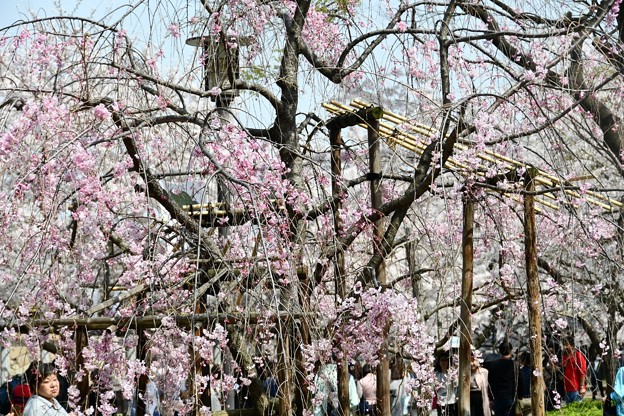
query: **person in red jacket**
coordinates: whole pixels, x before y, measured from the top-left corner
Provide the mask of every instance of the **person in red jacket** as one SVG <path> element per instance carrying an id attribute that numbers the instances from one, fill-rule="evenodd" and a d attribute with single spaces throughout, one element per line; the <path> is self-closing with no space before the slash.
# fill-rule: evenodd
<path id="1" fill-rule="evenodd" d="M 570 337 L 564 340 L 564 349 L 561 363 L 564 377 L 564 388 L 566 395 L 566 402 L 570 403 L 582 400 L 586 392 L 585 378 L 586 378 L 587 367 L 586 360 L 582 353 L 575 348 L 574 343 L 574 339 Z"/>

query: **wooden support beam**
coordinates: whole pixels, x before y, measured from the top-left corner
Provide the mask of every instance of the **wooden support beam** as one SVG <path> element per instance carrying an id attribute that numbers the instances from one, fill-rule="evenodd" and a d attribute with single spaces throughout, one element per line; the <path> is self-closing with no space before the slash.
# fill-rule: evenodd
<path id="1" fill-rule="evenodd" d="M 531 374 L 531 395 L 532 415 L 537 416 L 544 416 L 545 412 L 544 399 L 544 386 L 542 360 L 541 295 L 539 283 L 535 217 L 534 200 L 535 182 L 534 177 L 537 169 L 528 169 L 525 175 L 524 182 L 526 192 L 524 196 L 524 223 L 525 245 L 525 255 L 527 279 L 527 298 L 529 317 L 529 339 L 531 354 L 531 365 L 533 370 Z"/>
<path id="2" fill-rule="evenodd" d="M 332 197 L 335 202 L 333 209 L 333 218 L 335 235 L 341 235 L 343 231 L 343 223 L 340 213 L 342 206 L 342 199 L 340 194 L 343 192 L 342 181 L 342 175 L 341 152 L 342 139 L 340 129 L 335 128 L 331 128 L 329 134 L 331 149 Z M 337 363 L 337 388 L 339 404 L 339 414 L 345 416 L 350 416 L 349 377 L 347 358 L 347 354 L 343 354 L 341 361 Z M 335 245 L 336 249 L 334 256 L 334 274 L 337 298 L 335 302 L 341 302 L 346 298 L 347 290 L 345 272 L 345 264 L 344 251 L 340 245 Z M 338 349 L 342 350 L 342 345 L 335 345 Z"/>
<path id="3" fill-rule="evenodd" d="M 384 121 L 380 123 L 380 132 L 389 145 L 399 145 L 420 155 L 426 146 L 427 138 L 439 134 L 435 128 L 417 123 L 400 115 L 382 109 L 382 117 Z M 544 194 L 546 198 L 550 198 L 554 203 L 541 199 L 535 199 L 536 202 L 553 209 L 559 209 L 556 194 L 561 192 L 567 195 L 572 200 L 582 198 L 588 203 L 604 209 L 608 212 L 614 212 L 623 206 L 622 202 L 605 196 L 595 190 L 585 191 L 582 196 L 577 190 L 569 189 L 570 182 L 578 178 L 566 179 L 558 178 L 549 174 L 545 171 L 538 170 L 535 180 L 537 184 L 553 190 Z M 502 171 L 516 168 L 526 169 L 532 167 L 524 162 L 515 160 L 489 150 L 479 152 L 476 156 L 488 164 L 496 164 Z M 323 107 L 332 113 L 340 115 L 355 114 L 370 107 L 369 103 L 356 99 L 349 106 L 333 101 L 329 103 L 324 103 Z M 472 168 L 449 157 L 445 166 L 454 171 L 464 175 L 475 173 L 480 176 L 482 172 L 476 171 Z M 457 142 L 455 146 L 459 150 L 465 150 L 468 146 Z M 360 126 L 366 128 L 366 122 L 360 121 Z M 593 175 L 587 175 L 584 179 L 592 179 Z"/>
<path id="4" fill-rule="evenodd" d="M 473 244 L 474 232 L 474 201 L 470 195 L 464 195 L 463 218 L 463 231 L 462 242 L 463 254 L 462 277 L 462 295 L 460 309 L 460 340 L 459 363 L 459 399 L 458 416 L 470 416 L 470 389 L 471 367 L 471 316 L 473 284 L 474 264 L 474 248 Z"/>
<path id="5" fill-rule="evenodd" d="M 371 202 L 371 206 L 374 211 L 383 205 L 383 197 L 381 177 L 382 170 L 381 165 L 381 138 L 378 131 L 379 127 L 379 123 L 374 113 L 372 119 L 368 123 L 369 169 L 370 173 L 373 178 L 370 182 Z M 390 416 L 391 412 L 390 393 L 390 381 L 388 341 L 387 336 L 388 328 L 384 328 L 384 340 L 378 352 L 379 363 L 376 370 L 377 380 L 377 414 L 380 416 Z M 377 280 L 377 284 L 386 288 L 388 283 L 387 278 L 384 253 L 382 251 L 382 240 L 384 237 L 384 220 L 381 219 L 376 221 L 373 227 L 373 255 L 381 258 L 374 271 L 375 276 Z M 384 112 L 377 112 L 378 115 L 382 116 Z"/>
<path id="6" fill-rule="evenodd" d="M 207 227 L 226 228 L 235 225 L 241 225 L 251 221 L 258 222 L 262 222 L 263 218 L 252 214 L 250 210 L 246 208 L 230 208 L 224 203 L 207 203 L 203 204 L 183 205 L 182 208 L 186 211 L 188 215 L 199 221 L 202 227 Z M 276 211 L 286 211 L 283 201 L 274 199 L 269 201 Z"/>
<path id="7" fill-rule="evenodd" d="M 146 409 L 147 405 L 146 400 L 146 387 L 148 383 L 148 376 L 145 374 L 140 374 L 138 378 L 138 391 L 135 391 L 136 397 L 135 396 L 136 408 L 136 415 L 146 415 Z M 139 329 L 137 332 L 138 337 L 136 349 L 138 358 L 149 366 L 150 363 L 146 363 L 147 353 L 147 340 L 143 329 Z"/>
<path id="8" fill-rule="evenodd" d="M 74 333 L 76 348 L 76 372 L 80 372 L 81 368 L 84 372 L 81 379 L 77 383 L 80 398 L 79 401 L 79 405 L 82 410 L 86 410 L 85 406 L 87 403 L 90 389 L 89 382 L 88 371 L 84 367 L 85 361 L 83 351 L 88 345 L 88 339 L 87 328 L 84 326 L 77 326 Z"/>
<path id="9" fill-rule="evenodd" d="M 291 337 L 288 333 L 289 329 L 287 329 L 285 334 L 277 338 L 277 375 L 279 386 L 279 415 L 288 416 L 292 415 L 292 393 L 291 364 L 290 343 Z"/>
<path id="10" fill-rule="evenodd" d="M 383 117 L 384 112 L 381 107 L 369 106 L 371 107 L 362 108 L 354 112 L 347 112 L 336 116 L 326 123 L 326 127 L 330 130 L 339 130 L 343 128 L 355 126 L 361 123 L 369 124 L 370 125 Z"/>
<path id="11" fill-rule="evenodd" d="M 48 327 L 54 329 L 65 327 L 73 327 L 82 326 L 89 330 L 105 330 L 114 325 L 118 329 L 140 329 L 157 328 L 161 326 L 163 317 L 174 319 L 177 325 L 183 327 L 190 327 L 198 323 L 204 323 L 217 322 L 230 325 L 239 323 L 252 324 L 269 319 L 273 320 L 296 319 L 304 319 L 309 316 L 306 314 L 294 314 L 285 312 L 268 316 L 263 313 L 226 313 L 195 315 L 148 315 L 141 317 L 111 317 L 77 318 L 35 319 L 26 324 L 18 327 L 21 333 L 29 333 L 29 328 L 38 327 Z M 1 329 L 14 327 L 16 326 L 7 325 L 0 328 Z"/>

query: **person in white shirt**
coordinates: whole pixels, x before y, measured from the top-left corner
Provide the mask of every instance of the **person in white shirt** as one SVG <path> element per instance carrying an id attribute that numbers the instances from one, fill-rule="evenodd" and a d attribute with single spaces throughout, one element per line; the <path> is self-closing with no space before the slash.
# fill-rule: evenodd
<path id="1" fill-rule="evenodd" d="M 56 369 L 53 364 L 43 363 L 33 366 L 27 375 L 32 395 L 26 404 L 23 416 L 68 416 L 68 414 L 56 399 L 60 392 L 60 384 L 56 373 Z"/>
<path id="2" fill-rule="evenodd" d="M 161 393 L 158 388 L 156 384 L 150 379 L 146 385 L 146 413 L 151 416 L 160 416 L 162 411 L 161 408 Z"/>

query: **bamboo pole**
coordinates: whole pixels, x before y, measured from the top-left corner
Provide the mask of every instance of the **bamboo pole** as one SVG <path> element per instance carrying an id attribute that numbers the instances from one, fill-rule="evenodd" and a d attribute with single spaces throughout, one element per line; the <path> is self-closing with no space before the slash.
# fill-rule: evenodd
<path id="1" fill-rule="evenodd" d="M 544 416 L 544 391 L 542 361 L 542 348 L 541 343 L 542 339 L 539 277 L 538 277 L 536 233 L 534 203 L 532 193 L 535 189 L 534 170 L 528 170 L 525 176 L 525 188 L 528 192 L 524 196 L 525 257 L 526 261 L 528 309 L 529 313 L 529 329 L 532 367 L 535 371 L 531 371 L 531 393 L 532 415 L 537 416 Z"/>
<path id="2" fill-rule="evenodd" d="M 405 117 L 388 111 L 384 111 L 384 118 L 395 123 L 404 125 L 411 130 L 423 135 L 434 135 L 438 133 L 435 128 L 418 123 L 413 123 Z M 490 150 L 485 150 L 477 155 L 479 159 L 493 163 L 505 162 L 509 165 L 504 166 L 504 170 L 509 170 L 512 166 L 519 167 L 529 167 L 524 163 L 513 159 Z M 596 192 L 589 191 L 585 192 L 591 197 L 584 197 L 587 201 L 610 211 L 621 206 L 621 202 L 616 200 L 615 201 Z M 562 186 L 562 181 L 558 178 L 538 169 L 538 172 L 534 179 L 538 183 L 542 185 L 553 187 Z M 350 103 L 355 107 L 353 111 L 371 105 L 361 100 L 357 99 Z M 579 198 L 582 196 L 575 191 L 567 190 L 563 191 L 574 198 Z M 459 150 L 464 150 L 468 147 L 460 143 L 455 144 Z M 599 199 L 608 202 L 608 204 L 604 204 L 596 200 Z"/>
<path id="3" fill-rule="evenodd" d="M 0 327 L 0 331 L 6 328 L 18 328 L 21 333 L 28 333 L 30 328 L 37 327 L 48 327 L 54 329 L 65 327 L 83 326 L 88 330 L 104 330 L 108 329 L 117 330 L 158 328 L 162 325 L 162 319 L 166 317 L 174 320 L 178 326 L 189 328 L 198 323 L 218 322 L 224 324 L 234 325 L 238 323 L 255 324 L 260 320 L 301 319 L 310 316 L 306 314 L 296 314 L 283 312 L 269 316 L 259 313 L 247 312 L 245 313 L 223 313 L 195 315 L 148 315 L 140 317 L 111 317 L 77 318 L 35 319 L 20 327 L 8 325 Z"/>
<path id="4" fill-rule="evenodd" d="M 458 416 L 470 416 L 470 388 L 471 366 L 471 316 L 473 284 L 474 262 L 474 249 L 473 245 L 474 221 L 474 201 L 470 195 L 464 195 L 463 218 L 462 251 L 463 254 L 462 275 L 462 293 L 460 311 L 460 340 L 459 363 L 459 399 Z"/>
<path id="5" fill-rule="evenodd" d="M 389 121 L 391 124 L 381 122 L 381 134 L 391 144 L 396 144 L 422 155 L 425 144 L 417 135 L 428 137 L 439 133 L 435 128 L 418 123 L 414 123 L 405 117 L 383 109 L 383 119 Z M 573 199 L 583 199 L 588 203 L 611 212 L 623 206 L 620 201 L 614 200 L 594 191 L 585 191 L 583 195 L 577 191 L 564 188 L 567 182 L 543 171 L 539 170 L 535 178 L 537 184 L 551 188 L 561 188 L 561 192 Z M 486 150 L 475 154 L 478 158 L 486 162 L 500 165 L 500 169 L 509 170 L 513 168 L 531 168 L 526 163 L 518 161 L 490 150 Z M 341 114 L 360 111 L 361 109 L 370 107 L 370 104 L 360 100 L 353 100 L 350 106 L 334 101 L 322 104 L 324 108 L 335 114 Z M 475 169 L 450 158 L 446 161 L 449 168 L 462 174 L 475 173 Z M 558 209 L 557 205 L 549 203 L 540 198 L 534 200 L 553 209 Z M 546 198 L 556 201 L 555 191 L 544 194 Z M 457 142 L 456 147 L 460 150 L 464 150 L 469 147 Z M 399 124 L 403 129 L 398 129 Z"/>

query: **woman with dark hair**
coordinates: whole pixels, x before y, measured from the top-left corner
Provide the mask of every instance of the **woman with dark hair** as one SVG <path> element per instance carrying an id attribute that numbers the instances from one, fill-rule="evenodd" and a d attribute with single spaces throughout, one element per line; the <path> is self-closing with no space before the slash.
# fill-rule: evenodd
<path id="1" fill-rule="evenodd" d="M 405 364 L 403 358 L 397 355 L 390 361 L 390 394 L 391 416 L 402 416 L 408 414 L 408 396 L 405 388 L 407 385 L 409 379 L 405 370 Z"/>
<path id="2" fill-rule="evenodd" d="M 68 414 L 56 399 L 60 392 L 60 384 L 56 374 L 57 372 L 53 364 L 41 363 L 32 366 L 27 375 L 30 389 L 33 394 L 28 401 L 24 410 L 24 416 L 68 416 Z"/>
<path id="3" fill-rule="evenodd" d="M 470 397 L 470 416 L 491 416 L 490 402 L 489 397 L 488 370 L 480 366 L 479 359 L 473 355 L 471 361 Z"/>
<path id="4" fill-rule="evenodd" d="M 531 367 L 531 353 L 528 351 L 523 351 L 519 357 L 519 365 L 520 363 L 518 386 L 518 396 L 516 414 L 521 412 L 523 416 L 532 416 L 531 392 L 530 389 L 532 372 Z"/>
<path id="5" fill-rule="evenodd" d="M 357 392 L 361 400 L 360 405 L 360 415 L 376 415 L 376 392 L 377 388 L 376 375 L 373 371 L 372 367 L 368 364 L 365 364 L 362 370 L 363 376 L 357 383 Z"/>
<path id="6" fill-rule="evenodd" d="M 438 416 L 457 416 L 458 412 L 457 407 L 457 384 L 453 377 L 449 377 L 450 355 L 448 351 L 445 351 L 438 356 L 435 364 L 436 384 L 436 400 L 437 406 L 436 408 Z"/>

